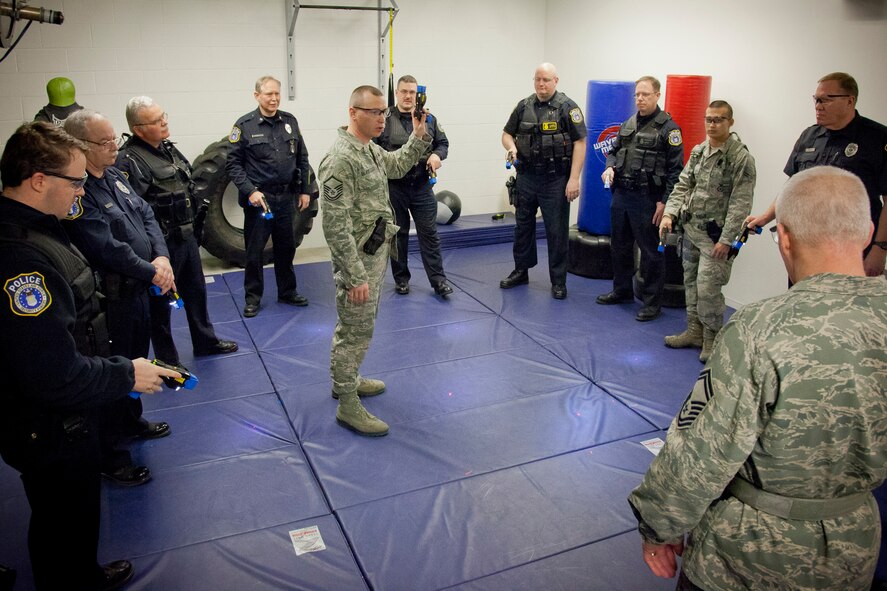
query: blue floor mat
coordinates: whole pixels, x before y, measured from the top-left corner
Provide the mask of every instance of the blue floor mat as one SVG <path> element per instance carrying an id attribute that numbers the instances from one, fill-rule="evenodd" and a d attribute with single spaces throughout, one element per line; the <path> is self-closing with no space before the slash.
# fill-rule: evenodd
<path id="1" fill-rule="evenodd" d="M 654 456 L 639 441 L 661 437 L 701 370 L 697 351 L 665 349 L 662 337 L 684 329 L 683 310 L 667 310 L 653 323 L 634 321 L 639 303 L 599 306 L 593 300 L 612 283 L 569 275 L 567 300 L 552 300 L 544 241 L 539 242 L 539 265 L 530 270 L 530 284 L 503 291 L 497 285 L 514 267 L 510 243 L 444 251 L 444 266 L 455 293 L 446 299 L 435 295 L 415 257 L 410 295 L 395 295 L 390 274 L 385 279 L 374 337 L 361 369 L 362 375 L 385 380 L 386 393 L 364 400 L 367 409 L 392 425 L 388 437 L 365 439 L 336 425 L 329 372 L 329 349 L 336 318 L 330 263 L 296 265 L 299 290 L 311 303 L 302 309 L 278 303 L 273 268 L 264 269 L 265 291 L 259 316 L 243 319 L 243 272 L 212 276 L 207 284 L 210 315 L 220 338 L 238 341 L 238 353 L 194 358 L 183 311 L 173 312 L 173 332 L 182 360 L 200 379 L 197 389 L 143 396 L 146 419 L 171 423 L 171 437 L 131 444 L 135 460 L 152 468 L 153 481 L 132 489 L 103 484 L 100 560 L 131 559 L 138 570 L 131 589 L 666 589 L 675 582 L 653 578 L 642 562 L 636 524 L 625 499 Z M 19 569 L 19 590 L 33 589 L 25 544 L 28 510 L 18 473 L 0 465 L 0 563 Z M 327 549 L 296 556 L 288 531 L 318 525 Z"/>

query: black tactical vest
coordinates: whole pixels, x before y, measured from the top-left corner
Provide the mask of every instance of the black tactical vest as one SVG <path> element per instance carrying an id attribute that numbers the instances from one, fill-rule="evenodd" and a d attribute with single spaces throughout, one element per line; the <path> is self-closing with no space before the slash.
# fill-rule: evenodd
<path id="1" fill-rule="evenodd" d="M 668 113 L 661 111 L 641 128 L 637 129 L 637 114 L 633 115 L 622 127 L 619 132 L 621 147 L 616 156 L 615 167 L 618 183 L 629 190 L 640 190 L 650 192 L 661 190 L 666 179 L 666 143 L 663 139 L 660 130 L 671 118 Z"/>
<path id="2" fill-rule="evenodd" d="M 130 137 L 121 149 L 124 157 L 129 158 L 141 169 L 151 173 L 151 185 L 142 196 L 151 206 L 165 236 L 174 228 L 193 223 L 195 214 L 191 199 L 191 172 L 189 164 L 182 160 L 172 145 L 165 145 L 172 159 L 172 162 L 157 155 Z"/>
<path id="3" fill-rule="evenodd" d="M 412 132 L 407 130 L 398 112 L 395 108 L 386 121 L 386 126 L 376 142 L 387 151 L 396 151 L 407 143 Z M 430 144 L 419 159 L 416 165 L 400 179 L 391 179 L 395 182 L 419 183 L 428 182 L 429 176 L 427 172 L 427 161 L 433 150 Z M 432 138 L 436 137 L 435 121 L 429 113 L 426 120 L 427 131 Z"/>
<path id="4" fill-rule="evenodd" d="M 17 224 L 5 222 L 0 224 L 0 241 L 20 246 L 25 245 L 39 252 L 48 258 L 53 266 L 62 276 L 71 289 L 75 301 L 76 319 L 73 334 L 78 352 L 86 356 L 110 356 L 110 345 L 105 316 L 101 304 L 101 295 L 96 290 L 96 281 L 92 270 L 83 256 L 73 245 L 69 247 L 50 236 Z"/>
<path id="5" fill-rule="evenodd" d="M 524 108 L 514 141 L 518 151 L 518 170 L 524 170 L 538 174 L 565 174 L 570 171 L 573 143 L 568 130 L 562 127 L 561 108 L 566 102 L 565 94 L 555 93 L 539 121 L 534 106 L 537 99 L 535 93 L 524 100 Z"/>

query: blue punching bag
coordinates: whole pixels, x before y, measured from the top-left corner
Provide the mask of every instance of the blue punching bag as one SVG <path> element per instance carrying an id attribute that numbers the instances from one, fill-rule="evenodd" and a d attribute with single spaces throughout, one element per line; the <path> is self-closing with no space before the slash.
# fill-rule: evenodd
<path id="1" fill-rule="evenodd" d="M 628 119 L 636 110 L 634 98 L 635 83 L 628 81 L 608 81 L 590 80 L 587 86 L 587 102 L 586 107 L 587 145 L 578 217 L 578 229 L 589 234 L 609 236 L 611 231 L 610 212 L 611 193 L 609 188 L 604 187 L 600 177 L 605 168 L 606 157 L 618 133 L 621 123 Z"/>

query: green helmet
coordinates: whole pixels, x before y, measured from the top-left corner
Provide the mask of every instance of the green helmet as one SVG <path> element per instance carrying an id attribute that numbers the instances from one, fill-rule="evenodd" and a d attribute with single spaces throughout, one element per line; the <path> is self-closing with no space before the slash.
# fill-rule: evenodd
<path id="1" fill-rule="evenodd" d="M 66 107 L 75 103 L 75 87 L 73 83 L 70 79 L 63 77 L 57 77 L 48 81 L 46 88 L 50 104 L 59 107 Z"/>

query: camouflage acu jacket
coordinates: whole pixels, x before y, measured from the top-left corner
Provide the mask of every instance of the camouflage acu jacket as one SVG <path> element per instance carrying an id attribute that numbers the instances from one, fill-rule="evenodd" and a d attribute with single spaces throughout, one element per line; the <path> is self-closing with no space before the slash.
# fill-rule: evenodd
<path id="1" fill-rule="evenodd" d="M 719 335 L 713 355 L 670 429 L 662 452 L 653 461 L 641 485 L 629 497 L 643 537 L 654 544 L 669 541 L 691 532 L 682 566 L 692 582 L 709 591 L 745 589 L 802 590 L 823 589 L 868 590 L 878 554 L 880 527 L 876 503 L 870 493 L 860 507 L 839 517 L 814 521 L 786 519 L 756 509 L 723 492 L 735 475 L 770 493 L 805 499 L 831 499 L 876 489 L 887 473 L 887 283 L 884 279 L 822 274 L 801 280 L 787 293 L 738 310 Z"/>
<path id="2" fill-rule="evenodd" d="M 732 134 L 723 146 L 712 150 L 707 140 L 693 148 L 690 158 L 681 173 L 678 182 L 668 199 L 664 213 L 677 220 L 681 209 L 685 207 L 692 217 L 685 225 L 685 231 L 696 244 L 710 243 L 703 227 L 711 219 L 723 228 L 719 242 L 729 245 L 739 232 L 745 218 L 750 214 L 756 180 L 755 162 L 744 144 Z"/>
<path id="3" fill-rule="evenodd" d="M 431 143 L 430 138 L 420 139 L 412 135 L 402 148 L 394 152 L 388 152 L 373 142 L 363 144 L 343 127 L 338 130 L 338 138 L 321 162 L 318 177 L 321 188 L 323 230 L 330 251 L 336 285 L 347 289 L 367 283 L 368 277 L 358 252 L 372 232 L 379 216 L 387 221 L 386 238 L 391 239 L 397 231 L 389 201 L 388 179 L 400 178 L 413 167 Z"/>

